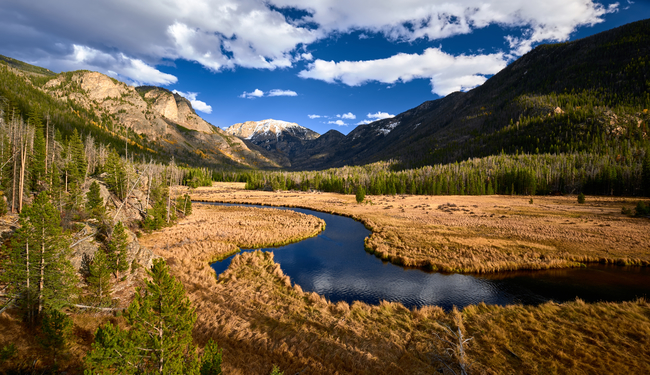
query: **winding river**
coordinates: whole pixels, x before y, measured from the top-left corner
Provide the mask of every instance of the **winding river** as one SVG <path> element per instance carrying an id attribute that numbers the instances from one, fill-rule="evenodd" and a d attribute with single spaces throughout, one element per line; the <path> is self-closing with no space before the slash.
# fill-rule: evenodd
<path id="1" fill-rule="evenodd" d="M 625 267 L 598 265 L 591 265 L 585 268 L 505 272 L 490 275 L 466 274 L 447 274 L 406 268 L 383 261 L 364 250 L 364 239 L 371 234 L 361 223 L 346 217 L 299 208 L 274 207 L 308 214 L 324 219 L 327 228 L 317 236 L 281 247 L 261 249 L 265 251 L 273 251 L 275 260 L 286 274 L 306 292 L 313 291 L 328 298 L 331 302 L 344 301 L 351 303 L 356 300 L 376 305 L 383 300 L 400 302 L 408 307 L 434 305 L 450 310 L 454 306 L 461 307 L 482 302 L 499 305 L 518 304 L 538 304 L 551 300 L 558 302 L 572 301 L 579 298 L 587 302 L 606 301 L 623 301 L 650 296 L 650 267 Z M 218 275 L 227 269 L 231 261 L 231 257 L 211 265 Z M 251 207 L 261 207 L 265 206 L 245 205 Z"/>

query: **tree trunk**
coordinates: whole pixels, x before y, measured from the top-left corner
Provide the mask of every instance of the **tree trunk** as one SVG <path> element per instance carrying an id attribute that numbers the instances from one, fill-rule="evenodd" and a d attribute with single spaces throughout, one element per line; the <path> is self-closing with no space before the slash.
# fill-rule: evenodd
<path id="1" fill-rule="evenodd" d="M 29 239 L 27 239 L 26 244 L 26 285 L 27 299 L 28 317 L 28 321 L 32 322 L 32 310 L 30 304 L 30 273 L 29 252 Z"/>
<path id="2" fill-rule="evenodd" d="M 48 159 L 49 153 L 48 155 L 49 149 L 49 114 L 46 118 L 46 141 L 45 160 L 45 175 L 47 175 L 48 171 Z"/>
<path id="3" fill-rule="evenodd" d="M 40 270 L 39 289 L 38 302 L 38 312 L 39 316 L 42 312 L 43 306 L 43 293 L 44 283 L 45 251 L 45 223 L 43 222 L 41 237 L 41 247 Z"/>
<path id="4" fill-rule="evenodd" d="M 25 130 L 25 134 L 20 137 L 25 139 L 21 139 L 21 162 L 20 175 L 19 190 L 18 203 L 19 201 L 18 208 L 18 213 L 22 212 L 23 199 L 24 185 L 24 178 L 26 165 L 27 149 L 27 139 L 26 128 Z"/>

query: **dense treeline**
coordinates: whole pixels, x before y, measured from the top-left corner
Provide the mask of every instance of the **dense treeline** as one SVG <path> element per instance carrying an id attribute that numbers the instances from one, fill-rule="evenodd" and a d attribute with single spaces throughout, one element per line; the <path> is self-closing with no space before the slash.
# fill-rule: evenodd
<path id="1" fill-rule="evenodd" d="M 266 188 L 276 190 L 292 189 L 301 190 L 310 189 L 348 194 L 353 193 L 360 186 L 370 195 L 391 194 L 461 195 L 507 194 L 540 195 L 556 192 L 563 193 L 579 193 L 606 195 L 643 195 L 650 168 L 643 168 L 643 159 L 648 165 L 649 153 L 642 150 L 640 157 L 623 159 L 612 155 L 597 155 L 586 153 L 532 155 L 528 154 L 512 155 L 504 154 L 473 159 L 459 163 L 434 165 L 409 170 L 395 171 L 393 162 L 380 162 L 364 166 L 350 167 L 308 172 L 250 172 L 226 175 L 233 181 L 246 180 L 248 189 Z"/>

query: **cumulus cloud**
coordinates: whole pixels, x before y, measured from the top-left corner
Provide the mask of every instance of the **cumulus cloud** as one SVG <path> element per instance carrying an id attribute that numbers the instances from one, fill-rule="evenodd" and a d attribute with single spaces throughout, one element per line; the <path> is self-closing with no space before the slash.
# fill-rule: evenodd
<path id="1" fill-rule="evenodd" d="M 304 48 L 331 35 L 360 31 L 359 38 L 381 33 L 392 41 L 440 40 L 455 35 L 472 33 L 491 25 L 512 28 L 517 34 L 508 36 L 506 41 L 510 49 L 505 55 L 509 58 L 520 56 L 542 41 L 566 41 L 578 27 L 589 26 L 602 22 L 605 15 L 619 9 L 618 3 L 606 7 L 592 0 L 550 0 L 540 1 L 518 0 L 412 0 L 406 1 L 374 0 L 371 7 L 366 0 L 169 0 L 162 2 L 155 0 L 126 1 L 48 0 L 31 1 L 5 0 L 0 3 L 0 47 L 3 53 L 58 70 L 88 69 L 116 72 L 123 80 L 162 85 L 175 82 L 175 78 L 154 68 L 158 63 L 180 59 L 196 62 L 214 72 L 241 67 L 272 70 L 290 67 L 298 61 L 314 61 L 314 56 Z M 430 78 L 436 93 L 478 85 L 484 81 L 483 75 L 493 71 L 494 59 L 487 55 L 480 58 L 476 56 L 457 56 L 455 62 L 470 60 L 475 65 L 484 60 L 486 67 L 457 72 L 452 66 L 434 68 L 429 71 L 409 71 L 402 65 L 396 79 L 392 72 L 381 71 L 381 60 L 333 63 L 318 60 L 302 75 L 327 81 L 359 84 L 370 81 L 390 82 L 420 78 Z M 305 11 L 303 16 L 287 18 L 281 10 L 291 8 Z M 401 54 L 385 60 L 395 64 L 401 59 L 418 59 L 412 55 Z M 453 76 L 449 80 L 441 78 L 449 72 Z"/>
<path id="2" fill-rule="evenodd" d="M 299 95 L 294 91 L 288 90 L 273 89 L 265 93 L 263 90 L 256 89 L 252 92 L 244 92 L 238 97 L 250 99 L 263 97 L 265 96 L 269 97 L 284 96 L 295 96 Z"/>
<path id="3" fill-rule="evenodd" d="M 252 92 L 243 92 L 239 97 L 243 98 L 247 98 L 249 99 L 262 97 L 264 96 L 264 92 L 262 90 L 256 89 Z"/>
<path id="4" fill-rule="evenodd" d="M 342 115 L 341 114 L 337 114 L 336 116 L 337 118 L 348 119 L 356 119 L 356 116 L 350 112 L 347 113 Z"/>
<path id="5" fill-rule="evenodd" d="M 286 90 L 274 89 L 268 92 L 267 96 L 272 96 L 270 97 L 277 96 L 295 96 L 299 95 L 294 91 L 290 90 Z"/>
<path id="6" fill-rule="evenodd" d="M 339 119 L 340 120 L 333 121 L 329 121 L 328 124 L 334 124 L 340 126 L 348 126 L 348 124 L 343 121 Z"/>
<path id="7" fill-rule="evenodd" d="M 311 119 L 321 118 L 322 116 L 314 114 L 311 114 L 307 116 Z"/>
<path id="8" fill-rule="evenodd" d="M 398 81 L 407 82 L 417 78 L 430 78 L 433 93 L 443 96 L 455 91 L 473 88 L 485 82 L 487 75 L 495 74 L 506 66 L 506 56 L 502 53 L 498 53 L 486 55 L 466 55 L 454 56 L 446 53 L 437 48 L 428 48 L 421 54 L 407 54 L 401 53 L 385 59 L 361 61 L 345 61 L 339 62 L 319 60 L 309 64 L 307 69 L 300 72 L 299 77 L 321 80 L 329 83 L 340 82 L 350 86 L 357 86 L 372 81 L 391 84 Z"/>
<path id="9" fill-rule="evenodd" d="M 514 0 L 505 1 L 491 0 L 458 0 L 451 2 L 447 0 L 411 0 L 407 2 L 390 0 L 375 0 L 370 7 L 366 0 L 271 0 L 272 4 L 281 7 L 293 7 L 301 9 L 309 9 L 309 15 L 301 19 L 305 23 L 312 23 L 320 26 L 320 30 L 326 33 L 360 30 L 381 33 L 392 40 L 413 41 L 423 38 L 430 40 L 442 39 L 456 35 L 469 33 L 493 24 L 508 27 L 520 27 L 526 30 L 525 37 L 515 41 L 517 53 L 522 54 L 534 43 L 542 41 L 565 41 L 577 27 L 603 22 L 604 15 L 618 9 L 618 3 L 607 7 L 590 0 L 548 0 L 544 1 Z"/>
<path id="10" fill-rule="evenodd" d="M 176 90 L 171 91 L 189 100 L 191 104 L 194 109 L 208 114 L 212 113 L 212 107 L 204 102 L 196 99 L 199 93 L 191 92 L 187 92 L 187 93 Z"/>

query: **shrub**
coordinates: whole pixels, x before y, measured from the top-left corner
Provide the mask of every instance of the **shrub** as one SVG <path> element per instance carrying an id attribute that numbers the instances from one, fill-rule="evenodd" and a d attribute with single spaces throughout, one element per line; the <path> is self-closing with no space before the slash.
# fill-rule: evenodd
<path id="1" fill-rule="evenodd" d="M 577 200 L 579 204 L 581 204 L 585 203 L 585 197 L 584 193 L 581 192 L 578 196 Z"/>
<path id="2" fill-rule="evenodd" d="M 638 216 L 645 216 L 650 215 L 650 206 L 648 206 L 643 202 L 638 202 L 637 206 L 635 208 L 635 215 Z"/>
<path id="3" fill-rule="evenodd" d="M 364 201 L 365 197 L 365 188 L 364 190 L 363 186 L 358 186 L 356 192 L 356 199 L 357 203 L 361 203 Z"/>

